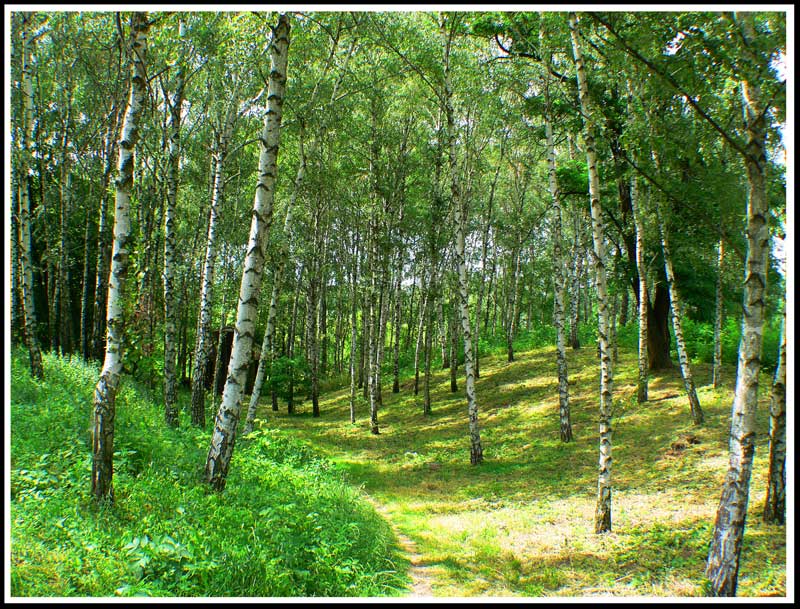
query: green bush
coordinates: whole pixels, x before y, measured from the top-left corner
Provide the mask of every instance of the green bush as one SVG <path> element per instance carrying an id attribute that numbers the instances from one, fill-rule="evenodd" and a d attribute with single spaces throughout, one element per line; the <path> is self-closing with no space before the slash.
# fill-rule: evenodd
<path id="1" fill-rule="evenodd" d="M 202 479 L 209 432 L 191 427 L 172 429 L 163 424 L 163 407 L 146 399 L 132 381 L 124 379 L 117 401 L 114 484 L 116 501 L 113 507 L 96 507 L 90 495 L 91 454 L 90 423 L 93 389 L 98 373 L 96 366 L 44 354 L 45 381 L 31 380 L 24 354 L 17 352 L 12 357 L 11 414 L 11 595 L 16 596 L 373 596 L 394 594 L 405 580 L 394 568 L 394 539 L 389 526 L 325 458 L 281 432 L 263 429 L 238 439 L 225 492 L 213 493 Z"/>

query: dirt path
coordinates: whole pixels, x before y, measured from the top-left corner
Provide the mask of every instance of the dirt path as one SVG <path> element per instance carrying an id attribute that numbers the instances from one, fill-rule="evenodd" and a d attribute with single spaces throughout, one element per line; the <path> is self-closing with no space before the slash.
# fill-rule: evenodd
<path id="1" fill-rule="evenodd" d="M 401 550 L 410 563 L 408 574 L 411 579 L 410 597 L 434 597 L 432 586 L 434 579 L 431 573 L 431 567 L 425 564 L 424 558 L 417 550 L 416 543 L 399 529 L 392 519 L 390 513 L 387 508 L 372 498 L 366 497 L 375 508 L 387 521 L 397 537 Z"/>

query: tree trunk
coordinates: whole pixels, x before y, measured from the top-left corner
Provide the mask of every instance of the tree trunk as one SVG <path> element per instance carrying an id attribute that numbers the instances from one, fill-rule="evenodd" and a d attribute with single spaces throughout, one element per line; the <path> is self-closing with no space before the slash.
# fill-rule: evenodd
<path id="1" fill-rule="evenodd" d="M 595 533 L 611 531 L 611 464 L 613 371 L 609 346 L 608 301 L 606 282 L 604 231 L 602 212 L 600 201 L 600 189 L 595 142 L 596 126 L 594 120 L 593 104 L 590 99 L 577 27 L 577 19 L 574 12 L 569 12 L 570 27 L 585 134 L 585 144 L 589 178 L 595 275 L 598 311 L 598 330 L 600 346 L 600 406 L 599 410 L 600 450 L 597 505 L 595 519 Z"/>
<path id="2" fill-rule="evenodd" d="M 766 137 L 767 123 L 758 84 L 744 80 L 742 84 L 746 121 L 747 143 L 744 158 L 749 188 L 747 203 L 747 227 L 745 232 L 747 247 L 744 278 L 742 337 L 740 342 L 736 386 L 732 410 L 729 450 L 730 456 L 729 468 L 723 486 L 708 558 L 706 574 L 711 583 L 711 593 L 715 596 L 735 596 L 746 516 L 756 437 L 755 415 L 757 404 L 762 336 L 765 312 L 766 276 L 770 241 L 767 222 L 768 206 L 766 175 Z M 753 13 L 738 13 L 743 27 L 743 37 L 749 46 L 756 37 Z"/>
<path id="3" fill-rule="evenodd" d="M 116 183 L 113 249 L 107 299 L 107 326 L 106 349 L 102 372 L 95 388 L 92 442 L 92 494 L 96 501 L 113 503 L 113 471 L 115 403 L 122 367 L 124 320 L 123 307 L 125 281 L 129 264 L 130 220 L 130 203 L 133 175 L 135 147 L 139 137 L 139 120 L 147 94 L 147 86 L 145 65 L 149 24 L 147 12 L 134 12 L 131 17 L 131 39 L 129 49 L 129 60 L 131 64 L 131 80 L 129 101 L 122 128 L 119 146 L 118 176 Z"/>
<path id="4" fill-rule="evenodd" d="M 724 250 L 723 238 L 720 238 L 718 245 L 718 259 L 715 301 L 714 343 L 713 359 L 712 364 L 712 384 L 715 389 L 721 386 L 722 356 L 721 340 L 723 309 L 722 272 L 723 268 Z"/>
<path id="5" fill-rule="evenodd" d="M 359 236 L 357 231 L 354 238 L 351 283 L 351 321 L 350 344 L 350 422 L 355 423 L 356 417 L 355 410 L 356 388 L 356 346 L 358 330 L 357 323 L 357 287 L 358 273 L 359 251 Z"/>
<path id="6" fill-rule="evenodd" d="M 288 415 L 295 413 L 294 398 L 294 347 L 298 316 L 298 311 L 300 294 L 302 290 L 302 279 L 305 265 L 301 264 L 296 285 L 291 315 L 289 334 L 287 338 L 287 355 L 290 361 L 288 385 L 287 408 Z"/>
<path id="7" fill-rule="evenodd" d="M 774 380 L 770 397 L 769 466 L 767 482 L 767 493 L 764 507 L 763 520 L 768 523 L 783 525 L 785 521 L 786 501 L 786 472 L 785 467 L 786 453 L 786 314 L 784 307 L 784 317 L 782 326 L 780 350 Z"/>
<path id="8" fill-rule="evenodd" d="M 214 280 L 214 270 L 216 258 L 216 241 L 218 218 L 225 184 L 224 169 L 225 158 L 237 115 L 236 103 L 231 101 L 228 106 L 222 132 L 216 145 L 214 165 L 214 183 L 211 201 L 200 294 L 200 308 L 198 316 L 192 380 L 191 403 L 191 419 L 194 426 L 205 427 L 205 377 L 210 347 L 210 339 L 212 307 L 212 291 Z"/>
<path id="9" fill-rule="evenodd" d="M 414 395 L 418 395 L 419 383 L 419 371 L 420 349 L 423 344 L 422 338 L 425 330 L 425 323 L 427 316 L 427 308 L 428 292 L 425 286 L 424 273 L 420 277 L 420 303 L 418 311 L 419 320 L 416 338 L 414 366 L 414 373 L 415 377 L 414 384 Z"/>
<path id="10" fill-rule="evenodd" d="M 495 191 L 501 168 L 504 150 L 505 137 L 501 141 L 500 155 L 491 187 L 484 222 L 482 235 L 481 262 L 481 274 L 479 280 L 479 292 L 476 307 L 474 327 L 475 355 L 475 379 L 480 378 L 480 334 L 481 316 L 486 284 L 485 280 L 487 271 L 486 264 L 489 235 L 492 219 L 492 210 Z"/>
<path id="11" fill-rule="evenodd" d="M 41 351 L 36 333 L 36 310 L 34 304 L 33 259 L 31 244 L 31 214 L 29 173 L 32 160 L 31 148 L 33 123 L 33 94 L 31 70 L 32 60 L 32 44 L 29 30 L 32 13 L 24 13 L 22 24 L 22 40 L 23 56 L 22 61 L 24 112 L 24 133 L 19 176 L 20 188 L 20 264 L 22 272 L 22 284 L 25 336 L 28 348 L 32 377 L 39 379 L 44 379 Z"/>
<path id="12" fill-rule="evenodd" d="M 184 95 L 183 41 L 185 34 L 185 21 L 181 18 L 179 25 L 179 43 L 181 47 L 181 55 L 177 65 L 174 94 L 170 104 L 170 130 L 167 166 L 167 197 L 164 215 L 164 262 L 163 279 L 165 320 L 164 327 L 164 397 L 165 419 L 168 426 L 177 427 L 179 420 L 179 411 L 176 399 L 176 375 L 175 371 L 177 351 L 175 342 L 176 328 L 176 308 L 174 278 L 175 270 L 175 225 L 181 148 L 180 139 L 181 114 Z"/>
<path id="13" fill-rule="evenodd" d="M 661 242 L 670 297 L 673 324 L 681 371 L 690 406 L 691 414 L 694 424 L 699 425 L 703 423 L 704 417 L 702 409 L 698 399 L 692 375 L 682 327 L 682 304 L 675 283 L 675 277 L 670 250 L 667 230 L 659 202 L 655 203 L 661 238 Z"/>
<path id="14" fill-rule="evenodd" d="M 254 329 L 257 313 L 266 245 L 272 217 L 283 101 L 285 88 L 290 26 L 288 16 L 281 12 L 276 27 L 273 31 L 273 40 L 270 49 L 270 68 L 266 111 L 263 130 L 260 140 L 259 176 L 256 191 L 250 232 L 242 277 L 231 358 L 221 404 L 215 420 L 214 430 L 205 467 L 206 480 L 217 492 L 224 489 L 229 466 L 234 447 L 241 403 L 248 368 L 250 363 Z"/>
<path id="15" fill-rule="evenodd" d="M 515 337 L 516 331 L 518 312 L 518 300 L 520 265 L 520 248 L 516 247 L 512 250 L 511 285 L 509 294 L 508 309 L 508 318 L 506 328 L 507 350 L 507 358 L 510 363 L 514 361 L 513 341 Z"/>
<path id="16" fill-rule="evenodd" d="M 106 135 L 105 154 L 105 165 L 101 189 L 98 223 L 97 257 L 96 264 L 95 280 L 93 338 L 92 353 L 95 359 L 103 360 L 105 349 L 107 306 L 106 300 L 108 287 L 109 271 L 111 260 L 111 241 L 108 228 L 109 221 L 108 216 L 109 185 L 114 165 L 113 158 L 117 148 L 115 135 L 117 131 L 117 113 L 116 108 L 112 108 L 111 117 Z"/>
<path id="17" fill-rule="evenodd" d="M 452 90 L 450 80 L 450 49 L 455 27 L 451 24 L 450 31 L 446 33 L 446 26 L 453 17 L 441 19 L 441 30 L 445 39 L 444 52 L 443 104 L 446 117 L 446 139 L 448 144 L 451 194 L 451 203 L 455 219 L 455 241 L 454 253 L 458 276 L 459 308 L 463 334 L 465 361 L 464 365 L 466 377 L 465 382 L 469 422 L 470 461 L 473 466 L 484 462 L 478 422 L 478 407 L 475 390 L 474 365 L 468 294 L 468 283 L 465 252 L 465 234 L 467 227 L 467 217 L 468 213 L 466 200 L 461 197 L 458 172 L 456 126 L 452 97 Z"/>
<path id="18" fill-rule="evenodd" d="M 290 254 L 288 243 L 292 221 L 293 210 L 296 202 L 297 195 L 304 183 L 307 164 L 307 158 L 304 151 L 303 133 L 301 132 L 299 140 L 300 163 L 294 182 L 294 188 L 287 207 L 283 228 L 283 238 L 279 240 L 280 251 L 276 257 L 273 270 L 273 280 L 267 322 L 264 336 L 255 380 L 250 398 L 243 435 L 247 435 L 252 432 L 257 406 L 266 377 L 273 358 L 273 342 L 278 299 L 286 261 Z"/>
<path id="19" fill-rule="evenodd" d="M 572 250 L 573 263 L 571 266 L 571 287 L 570 310 L 570 345 L 573 350 L 580 350 L 580 343 L 578 333 L 580 302 L 580 281 L 582 270 L 583 257 L 579 251 L 579 243 L 580 221 L 577 214 L 574 215 L 574 240 Z"/>
<path id="20" fill-rule="evenodd" d="M 88 362 L 91 356 L 90 347 L 91 343 L 92 311 L 91 303 L 92 289 L 91 265 L 90 263 L 91 255 L 92 227 L 92 210 L 87 209 L 84 234 L 82 286 L 81 299 L 80 326 L 80 344 L 81 354 L 84 361 Z M 93 200 L 93 189 L 90 185 L 88 200 Z M 16 286 L 12 278 L 12 287 Z"/>
<path id="21" fill-rule="evenodd" d="M 636 177 L 631 177 L 631 200 L 636 236 L 636 261 L 638 277 L 638 363 L 637 402 L 641 404 L 648 401 L 648 315 L 649 303 L 647 287 L 647 271 L 645 262 L 644 241 L 644 228 L 640 209 L 638 192 L 638 181 Z"/>
<path id="22" fill-rule="evenodd" d="M 401 282 L 402 278 L 403 263 L 402 246 L 397 253 L 397 261 L 395 282 L 394 289 L 395 297 L 393 323 L 394 344 L 393 355 L 393 382 L 392 393 L 399 393 L 400 388 L 399 373 L 400 368 L 399 364 L 400 348 L 400 335 L 402 300 Z"/>
<path id="23" fill-rule="evenodd" d="M 570 419 L 568 370 L 566 357 L 565 314 L 566 282 L 562 252 L 562 216 L 561 197 L 557 177 L 555 148 L 551 115 L 550 82 L 549 70 L 545 70 L 544 81 L 545 111 L 545 131 L 546 139 L 549 188 L 553 204 L 553 262 L 554 284 L 554 312 L 556 331 L 556 358 L 558 379 L 560 436 L 561 441 L 568 442 L 573 439 Z M 545 36 L 542 25 L 540 26 L 539 41 L 544 42 Z M 549 48 L 543 59 L 550 64 Z"/>
<path id="24" fill-rule="evenodd" d="M 457 379 L 458 361 L 458 349 L 456 329 L 457 319 L 457 311 L 455 306 L 453 306 L 452 314 L 449 317 L 449 322 L 450 350 L 449 354 L 450 372 L 450 391 L 454 393 L 458 391 Z"/>

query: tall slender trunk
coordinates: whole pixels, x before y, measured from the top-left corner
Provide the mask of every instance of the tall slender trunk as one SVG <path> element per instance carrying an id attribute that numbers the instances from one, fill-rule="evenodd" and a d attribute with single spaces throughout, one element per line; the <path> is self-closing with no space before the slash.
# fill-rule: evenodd
<path id="1" fill-rule="evenodd" d="M 454 393 L 458 391 L 457 379 L 458 361 L 458 346 L 456 329 L 457 319 L 457 310 L 454 302 L 453 304 L 451 315 L 448 316 L 449 324 L 449 330 L 450 342 L 449 346 L 450 380 L 450 391 Z"/>
<path id="2" fill-rule="evenodd" d="M 644 241 L 644 227 L 640 209 L 638 181 L 634 175 L 631 179 L 631 202 L 636 234 L 636 263 L 639 280 L 638 307 L 638 365 L 637 402 L 641 404 L 648 401 L 648 289 L 647 270 L 645 262 Z"/>
<path id="3" fill-rule="evenodd" d="M 611 531 L 611 459 L 613 392 L 613 371 L 609 346 L 608 301 L 606 282 L 604 228 L 600 198 L 600 188 L 596 149 L 596 128 L 592 100 L 590 100 L 583 58 L 581 52 L 576 13 L 570 11 L 569 16 L 570 27 L 585 134 L 585 145 L 588 169 L 594 255 L 595 281 L 597 294 L 598 316 L 598 329 L 600 348 L 600 396 L 599 417 L 600 449 L 597 502 L 595 521 L 595 533 Z"/>
<path id="4" fill-rule="evenodd" d="M 507 358 L 509 362 L 513 362 L 514 358 L 513 341 L 515 337 L 516 331 L 518 311 L 518 300 L 520 265 L 520 247 L 516 246 L 512 251 L 511 272 L 511 284 L 509 289 L 508 308 L 508 314 L 506 326 L 507 354 Z"/>
<path id="5" fill-rule="evenodd" d="M 32 13 L 23 13 L 21 33 L 23 53 L 22 64 L 22 85 L 24 105 L 24 133 L 19 175 L 20 191 L 20 264 L 22 272 L 22 285 L 25 337 L 28 348 L 32 377 L 40 379 L 44 379 L 42 356 L 36 332 L 37 325 L 34 298 L 33 259 L 31 244 L 31 213 L 29 173 L 32 161 L 31 147 L 33 140 L 32 134 L 33 126 L 33 95 L 31 69 L 32 61 L 32 44 L 29 30 Z"/>
<path id="6" fill-rule="evenodd" d="M 350 340 L 350 422 L 355 424 L 356 416 L 355 408 L 356 392 L 356 347 L 358 331 L 357 322 L 357 287 L 358 273 L 359 251 L 359 236 L 357 231 L 354 238 L 351 283 L 351 317 Z"/>
<path id="7" fill-rule="evenodd" d="M 304 182 L 307 163 L 303 142 L 303 133 L 301 133 L 299 147 L 301 161 L 294 182 L 294 188 L 287 207 L 283 228 L 283 238 L 279 240 L 280 253 L 276 256 L 273 271 L 273 280 L 267 322 L 261 349 L 256 376 L 250 398 L 243 435 L 247 435 L 252 432 L 257 406 L 266 377 L 273 358 L 273 344 L 277 306 L 285 264 L 290 252 L 288 244 L 294 208 L 297 196 Z"/>
<path id="8" fill-rule="evenodd" d="M 786 312 L 784 303 L 784 313 L 781 332 L 781 340 L 778 360 L 770 397 L 769 456 L 769 465 L 767 481 L 767 493 L 764 507 L 763 518 L 764 522 L 783 525 L 785 521 L 786 501 L 786 471 L 785 467 L 786 455 Z"/>
<path id="9" fill-rule="evenodd" d="M 736 386 L 732 409 L 729 450 L 730 456 L 729 468 L 724 481 L 709 552 L 706 575 L 711 582 L 711 591 L 714 596 L 734 596 L 736 592 L 738 573 L 746 516 L 756 437 L 755 419 L 761 362 L 760 358 L 765 311 L 766 274 L 770 239 L 767 222 L 768 206 L 766 174 L 767 163 L 766 150 L 767 121 L 758 81 L 743 80 L 742 85 L 747 141 L 744 158 L 749 188 L 747 204 L 747 227 L 745 231 L 747 253 L 745 262 L 742 330 L 739 351 Z M 756 38 L 753 13 L 742 12 L 737 15 L 742 27 L 742 37 L 749 48 Z"/>
<path id="10" fill-rule="evenodd" d="M 432 266 L 431 275 L 426 296 L 425 313 L 424 365 L 423 398 L 423 413 L 427 415 L 431 414 L 432 410 L 430 390 L 431 388 L 431 372 L 433 353 L 432 354 L 433 343 L 433 325 L 434 321 L 433 316 L 434 296 L 436 281 L 435 275 L 436 271 Z"/>
<path id="11" fill-rule="evenodd" d="M 661 242 L 665 268 L 670 296 L 673 325 L 682 376 L 685 388 L 690 405 L 691 414 L 694 424 L 699 425 L 704 422 L 704 415 L 696 392 L 683 333 L 682 304 L 675 282 L 675 276 L 670 249 L 667 229 L 660 204 L 657 200 L 655 204 L 661 238 Z"/>
<path id="12" fill-rule="evenodd" d="M 117 148 L 115 135 L 117 131 L 117 113 L 116 108 L 112 108 L 106 134 L 105 153 L 105 165 L 101 187 L 100 204 L 98 214 L 98 230 L 95 281 L 94 306 L 94 319 L 92 335 L 92 356 L 98 360 L 103 360 L 105 349 L 106 320 L 107 314 L 107 304 L 106 300 L 111 259 L 111 241 L 109 231 L 108 205 L 109 197 L 109 187 L 114 166 L 113 158 Z"/>
<path id="13" fill-rule="evenodd" d="M 402 246 L 397 253 L 396 273 L 394 289 L 395 296 L 393 321 L 392 326 L 394 337 L 393 360 L 393 382 L 392 393 L 399 393 L 400 387 L 399 375 L 400 337 L 402 301 L 401 281 L 402 277 L 403 261 Z"/>
<path id="14" fill-rule="evenodd" d="M 501 168 L 504 150 L 505 137 L 501 141 L 500 155 L 491 187 L 485 216 L 482 236 L 481 259 L 481 274 L 479 280 L 479 291 L 476 306 L 474 329 L 475 361 L 475 379 L 480 378 L 480 336 L 481 314 L 485 292 L 486 266 L 487 254 L 489 235 L 492 219 L 492 211 L 495 192 Z"/>
<path id="15" fill-rule="evenodd" d="M 414 365 L 414 373 L 415 377 L 414 384 L 414 395 L 418 395 L 419 383 L 419 371 L 420 349 L 423 344 L 422 338 L 424 333 L 427 308 L 427 290 L 424 284 L 424 273 L 420 278 L 421 283 L 420 290 L 420 303 L 418 313 L 419 319 L 416 339 Z"/>
<path id="16" fill-rule="evenodd" d="M 580 342 L 578 334 L 580 303 L 580 281 L 582 273 L 582 269 L 583 257 L 580 253 L 579 249 L 580 229 L 580 219 L 576 213 L 573 218 L 574 238 L 572 250 L 571 281 L 570 314 L 570 345 L 574 351 L 580 349 Z"/>
<path id="17" fill-rule="evenodd" d="M 468 294 L 468 283 L 465 252 L 465 236 L 468 212 L 466 200 L 461 197 L 458 172 L 456 127 L 455 116 L 452 100 L 453 96 L 450 79 L 450 50 L 454 32 L 453 25 L 447 33 L 446 28 L 453 16 L 442 18 L 441 27 L 444 43 L 443 105 L 446 117 L 446 139 L 448 144 L 451 194 L 451 203 L 455 218 L 455 234 L 454 253 L 458 276 L 459 311 L 462 325 L 465 360 L 465 388 L 468 408 L 470 453 L 470 461 L 473 466 L 484 462 L 478 420 L 478 407 L 475 388 L 474 365 Z"/>
<path id="18" fill-rule="evenodd" d="M 205 427 L 205 379 L 210 347 L 210 330 L 212 310 L 212 294 L 216 256 L 216 240 L 218 219 L 225 183 L 224 166 L 228 145 L 232 135 L 237 112 L 236 104 L 232 99 L 228 106 L 223 128 L 215 147 L 214 180 L 208 224 L 206 246 L 201 283 L 200 306 L 197 325 L 191 392 L 191 419 L 194 426 Z"/>
<path id="19" fill-rule="evenodd" d="M 566 281 L 562 251 L 562 218 L 561 195 L 558 185 L 552 120 L 551 116 L 550 77 L 549 71 L 545 69 L 544 82 L 545 110 L 545 129 L 547 152 L 549 187 L 553 205 L 553 263 L 554 285 L 554 313 L 556 329 L 556 358 L 558 379 L 560 436 L 561 441 L 568 442 L 573 439 L 570 416 L 568 370 L 566 356 L 565 313 Z M 543 26 L 540 26 L 539 41 L 544 42 L 545 37 Z M 549 51 L 544 57 L 544 61 L 550 62 Z"/>
<path id="20" fill-rule="evenodd" d="M 116 182 L 113 249 L 107 299 L 107 327 L 106 350 L 102 371 L 95 388 L 92 441 L 92 494 L 97 502 L 114 502 L 113 471 L 115 403 L 122 367 L 124 320 L 123 307 L 125 281 L 129 264 L 130 220 L 130 199 L 133 177 L 135 147 L 139 137 L 139 120 L 147 94 L 147 86 L 145 65 L 149 24 L 147 12 L 134 12 L 131 17 L 131 39 L 129 49 L 129 59 L 131 66 L 130 96 L 122 128 L 119 146 L 118 176 Z"/>
<path id="21" fill-rule="evenodd" d="M 183 67 L 183 52 L 178 62 L 175 80 L 175 91 L 170 104 L 170 129 L 167 165 L 167 197 L 164 215 L 164 252 L 163 285 L 165 321 L 164 326 L 164 395 L 165 420 L 167 424 L 174 427 L 178 425 L 179 411 L 176 399 L 176 376 L 175 372 L 177 352 L 175 339 L 176 333 L 176 308 L 174 278 L 175 270 L 175 249 L 176 245 L 175 224 L 178 188 L 179 187 L 180 139 L 181 114 L 183 102 L 185 81 Z M 185 35 L 185 21 L 181 18 L 179 25 L 179 37 L 181 44 Z"/>
<path id="22" fill-rule="evenodd" d="M 722 360 L 722 348 L 721 338 L 723 314 L 723 300 L 722 277 L 724 254 L 724 246 L 723 239 L 720 237 L 718 244 L 718 254 L 717 275 L 715 297 L 714 345 L 712 367 L 712 383 L 714 388 L 718 388 L 721 384 Z"/>
<path id="23" fill-rule="evenodd" d="M 83 264 L 80 321 L 80 346 L 82 358 L 88 362 L 91 356 L 90 347 L 91 339 L 92 315 L 91 298 L 92 294 L 91 271 L 91 263 L 92 219 L 92 209 L 87 209 L 84 231 Z M 88 201 L 93 201 L 93 189 L 90 185 L 89 192 Z"/>
<path id="24" fill-rule="evenodd" d="M 300 270 L 298 274 L 293 302 L 289 332 L 287 339 L 287 357 L 291 360 L 289 370 L 287 405 L 287 410 L 289 414 L 295 413 L 294 400 L 294 348 L 298 316 L 299 300 L 302 289 L 302 279 L 305 268 L 305 264 L 301 264 Z"/>
<path id="25" fill-rule="evenodd" d="M 222 399 L 215 421 L 214 428 L 205 468 L 206 481 L 218 492 L 224 489 L 229 466 L 234 447 L 242 398 L 251 356 L 253 336 L 257 314 L 263 266 L 266 255 L 265 251 L 272 218 L 283 102 L 286 81 L 290 26 L 288 15 L 281 13 L 273 33 L 273 38 L 270 50 L 270 66 L 267 101 L 263 132 L 260 138 L 259 176 L 256 190 L 250 232 L 242 277 L 230 364 Z"/>

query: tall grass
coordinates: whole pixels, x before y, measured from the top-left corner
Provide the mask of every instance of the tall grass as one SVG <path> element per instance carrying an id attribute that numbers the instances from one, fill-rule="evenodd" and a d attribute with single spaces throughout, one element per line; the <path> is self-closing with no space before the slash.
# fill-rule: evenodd
<path id="1" fill-rule="evenodd" d="M 342 473 L 306 445 L 277 430 L 261 429 L 237 442 L 226 491 L 214 494 L 201 479 L 208 443 L 208 431 L 187 427 L 171 430 L 163 424 L 163 407 L 146 396 L 131 380 L 125 380 L 117 400 L 115 455 L 115 507 L 96 507 L 90 497 L 92 392 L 99 370 L 76 359 L 63 359 L 50 354 L 44 355 L 45 381 L 31 379 L 23 353 L 11 356 L 11 596 L 208 596 L 231 597 L 308 596 L 371 596 L 400 594 L 406 579 L 395 567 L 395 538 L 388 525 L 359 493 L 344 482 Z"/>

